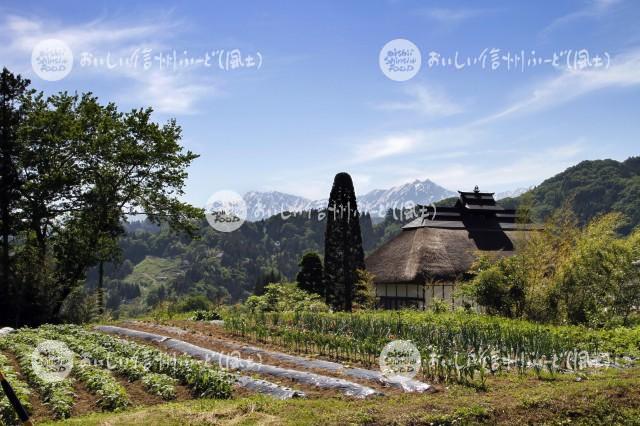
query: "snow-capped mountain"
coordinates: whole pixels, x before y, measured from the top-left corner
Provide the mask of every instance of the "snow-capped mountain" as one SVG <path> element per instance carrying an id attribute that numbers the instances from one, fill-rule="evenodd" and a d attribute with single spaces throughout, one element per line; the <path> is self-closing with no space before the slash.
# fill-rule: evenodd
<path id="1" fill-rule="evenodd" d="M 244 194 L 243 198 L 247 206 L 247 220 L 252 221 L 257 221 L 263 219 L 288 211 L 296 211 L 311 210 L 312 201 L 303 197 L 274 191 L 264 192 L 251 191 Z"/>
<path id="2" fill-rule="evenodd" d="M 361 212 L 367 211 L 374 217 L 383 217 L 389 208 L 408 208 L 418 204 L 427 204 L 457 195 L 452 191 L 448 190 L 427 179 L 423 181 L 417 180 L 413 182 L 393 187 L 389 189 L 377 189 L 357 197 L 358 207 Z M 243 197 L 247 205 L 247 220 L 255 221 L 288 211 L 307 211 L 313 209 L 323 209 L 327 207 L 328 199 L 312 200 L 298 196 L 275 191 L 265 192 L 252 191 L 247 193 Z"/>
<path id="3" fill-rule="evenodd" d="M 401 208 L 410 208 L 416 205 L 426 205 L 458 194 L 444 188 L 427 179 L 423 181 L 417 180 L 413 182 L 397 186 L 384 190 L 373 190 L 363 195 L 358 197 L 358 202 L 359 210 L 370 212 L 372 216 L 384 216 L 388 209 Z"/>
<path id="4" fill-rule="evenodd" d="M 503 198 L 517 197 L 521 195 L 529 190 L 529 188 L 517 188 L 517 189 L 506 191 L 496 193 L 494 197 L 495 197 L 496 200 L 505 199 Z"/>

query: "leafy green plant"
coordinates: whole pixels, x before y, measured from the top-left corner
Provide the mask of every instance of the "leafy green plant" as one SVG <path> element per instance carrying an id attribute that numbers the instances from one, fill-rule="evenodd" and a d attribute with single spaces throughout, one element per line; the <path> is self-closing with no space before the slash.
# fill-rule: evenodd
<path id="1" fill-rule="evenodd" d="M 163 374 L 151 373 L 143 375 L 142 382 L 145 389 L 150 393 L 160 396 L 166 400 L 171 400 L 176 398 L 176 391 L 175 386 L 176 380 L 169 377 Z"/>
<path id="2" fill-rule="evenodd" d="M 361 363 L 369 366 L 376 365 L 382 348 L 390 341 L 395 339 L 410 340 L 418 347 L 422 356 L 422 375 L 429 380 L 446 382 L 453 381 L 470 384 L 474 381 L 482 386 L 488 374 L 496 374 L 508 370 L 514 370 L 522 374 L 532 370 L 541 376 L 545 372 L 551 375 L 576 366 L 567 364 L 575 352 L 584 350 L 591 354 L 607 351 L 612 357 L 624 355 L 640 356 L 640 329 L 618 329 L 614 332 L 594 330 L 572 326 L 545 326 L 525 321 L 461 312 L 436 313 L 420 311 L 363 311 L 355 313 L 267 312 L 249 312 L 239 309 L 225 316 L 225 328 L 232 333 L 261 342 L 267 342 L 301 353 L 321 354 L 334 359 Z"/>
<path id="3" fill-rule="evenodd" d="M 117 352 L 106 348 L 96 341 L 93 335 L 84 333 L 81 328 L 66 326 L 50 326 L 46 325 L 40 328 L 40 333 L 51 338 L 55 338 L 64 342 L 77 352 L 90 359 L 91 363 L 114 372 L 124 377 L 131 382 L 141 380 L 145 388 L 149 393 L 160 396 L 165 399 L 171 399 L 175 398 L 174 380 L 165 375 L 149 372 L 145 366 L 130 356 L 122 356 Z"/>
<path id="4" fill-rule="evenodd" d="M 33 370 L 31 354 L 32 354 L 34 345 L 37 341 L 32 332 L 27 331 L 21 334 L 21 332 L 15 333 L 0 340 L 0 349 L 8 350 L 15 354 L 22 373 L 26 378 L 27 382 L 41 394 L 44 403 L 50 407 L 56 418 L 66 418 L 70 416 L 74 402 L 74 393 L 71 379 L 68 378 L 61 381 L 51 382 L 46 381 Z M 25 343 L 30 341 L 30 345 Z"/>
<path id="5" fill-rule="evenodd" d="M 185 355 L 175 357 L 152 347 L 120 339 L 100 333 L 88 331 L 79 326 L 67 325 L 49 326 L 40 328 L 54 333 L 63 341 L 73 341 L 67 336 L 72 336 L 87 342 L 91 341 L 113 356 L 105 359 L 127 358 L 130 365 L 144 366 L 146 371 L 160 375 L 165 375 L 178 380 L 183 384 L 191 388 L 195 395 L 199 397 L 218 398 L 229 398 L 232 392 L 233 376 L 212 366 L 193 359 Z M 170 381 L 165 378 L 161 387 L 163 393 L 170 394 L 167 390 Z M 151 382 L 160 383 L 159 377 L 147 380 Z M 85 347 L 90 348 L 90 343 L 85 343 Z M 115 368 L 120 363 L 113 363 Z M 144 380 L 146 374 L 140 377 Z"/>
<path id="6" fill-rule="evenodd" d="M 193 312 L 193 315 L 189 318 L 194 321 L 204 321 L 221 320 L 222 318 L 218 312 L 214 310 L 198 310 Z"/>
<path id="7" fill-rule="evenodd" d="M 118 383 L 108 371 L 95 367 L 83 362 L 76 362 L 74 365 L 73 373 L 83 382 L 89 391 L 99 397 L 97 401 L 98 405 L 104 410 L 109 411 L 117 411 L 128 407 L 131 403 L 124 387 Z"/>
<path id="8" fill-rule="evenodd" d="M 261 296 L 250 296 L 245 303 L 246 308 L 254 312 L 289 311 L 300 311 L 327 312 L 329 309 L 320 296 L 314 293 L 309 293 L 301 289 L 294 283 L 283 283 L 279 284 L 270 284 L 265 287 L 265 294 Z"/>
<path id="9" fill-rule="evenodd" d="M 29 400 L 30 392 L 27 384 L 18 378 L 18 376 L 10 364 L 6 356 L 0 353 L 0 369 L 5 378 L 11 385 L 18 399 L 26 410 L 30 412 L 32 407 Z M 5 394 L 0 391 L 0 420 L 6 424 L 17 424 L 19 421 L 14 410 Z"/>

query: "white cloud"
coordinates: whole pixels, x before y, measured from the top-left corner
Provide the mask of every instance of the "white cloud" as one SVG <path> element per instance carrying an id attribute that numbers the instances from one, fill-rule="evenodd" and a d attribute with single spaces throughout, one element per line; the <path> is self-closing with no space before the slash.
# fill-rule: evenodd
<path id="1" fill-rule="evenodd" d="M 365 162 L 369 161 L 411 152 L 422 142 L 424 142 L 424 132 L 418 131 L 393 134 L 377 139 L 372 140 L 356 147 L 355 152 L 355 161 L 360 162 Z"/>
<path id="2" fill-rule="evenodd" d="M 559 160 L 575 158 L 577 155 L 583 151 L 585 143 L 585 138 L 581 138 L 573 142 L 556 146 L 550 148 L 546 151 L 549 157 L 556 160 Z"/>
<path id="3" fill-rule="evenodd" d="M 75 51 L 104 48 L 113 49 L 121 44 L 152 37 L 159 39 L 167 28 L 166 23 L 160 22 L 153 24 L 128 26 L 122 23 L 118 24 L 111 22 L 99 20 L 77 25 L 63 25 L 58 22 L 49 22 L 44 19 L 36 18 L 30 18 L 14 15 L 8 15 L 2 27 L 10 36 L 10 42 L 8 48 L 14 51 L 29 52 L 41 39 L 50 38 L 63 40 Z"/>
<path id="4" fill-rule="evenodd" d="M 126 22 L 101 20 L 72 25 L 67 25 L 46 19 L 9 15 L 0 24 L 1 39 L 0 52 L 6 64 L 19 72 L 27 75 L 31 73 L 29 58 L 32 49 L 39 41 L 50 38 L 62 40 L 70 46 L 75 56 L 75 67 L 68 79 L 83 73 L 83 77 L 99 79 L 118 88 L 113 93 L 115 100 L 127 102 L 134 106 L 151 106 L 158 112 L 170 114 L 187 114 L 196 112 L 198 103 L 204 98 L 220 94 L 220 89 L 210 76 L 203 77 L 194 69 L 178 72 L 168 69 L 162 70 L 156 69 L 144 70 L 141 65 L 136 68 L 129 67 L 103 68 L 79 67 L 78 58 L 82 52 L 88 52 L 103 58 L 108 52 L 112 58 L 129 58 L 136 49 L 148 48 L 155 52 L 163 51 L 177 46 L 169 46 L 169 37 L 175 37 L 179 22 L 160 18 L 144 23 L 130 24 Z"/>
<path id="5" fill-rule="evenodd" d="M 419 129 L 388 134 L 379 138 L 373 138 L 354 147 L 353 154 L 353 159 L 348 161 L 348 165 L 360 164 L 395 156 L 411 155 L 414 157 L 419 154 L 426 160 L 456 158 L 465 155 L 460 151 L 451 152 L 456 148 L 465 147 L 478 142 L 484 137 L 484 131 L 470 126 L 461 126 L 448 128 L 438 128 L 426 130 Z"/>
<path id="6" fill-rule="evenodd" d="M 156 70 L 154 71 L 139 71 L 129 74 L 129 78 L 133 81 L 133 90 L 126 89 L 116 92 L 116 96 L 129 103 L 135 103 L 152 106 L 155 112 L 170 114 L 193 114 L 198 112 L 198 102 L 205 96 L 217 96 L 222 92 L 213 81 L 183 72 L 179 73 Z"/>
<path id="7" fill-rule="evenodd" d="M 457 104 L 451 100 L 443 93 L 422 85 L 415 85 L 407 88 L 403 92 L 412 99 L 404 101 L 380 103 L 375 107 L 382 110 L 414 112 L 429 117 L 440 117 L 453 115 L 462 112 L 462 108 Z"/>
<path id="8" fill-rule="evenodd" d="M 632 50 L 613 57 L 609 68 L 574 70 L 560 70 L 558 75 L 545 80 L 526 91 L 527 95 L 495 113 L 456 127 L 423 129 L 417 128 L 409 132 L 392 133 L 380 138 L 375 138 L 354 148 L 355 159 L 352 164 L 360 165 L 369 162 L 377 166 L 376 172 L 381 173 L 384 163 L 374 161 L 395 156 L 407 159 L 407 165 L 416 165 L 416 157 L 430 164 L 438 164 L 432 160 L 449 160 L 442 166 L 427 170 L 399 166 L 397 160 L 390 164 L 391 168 L 385 172 L 387 181 L 406 182 L 427 175 L 435 181 L 449 188 L 462 188 L 482 184 L 493 189 L 508 189 L 516 185 L 524 186 L 538 183 L 576 163 L 580 155 L 584 156 L 586 143 L 583 138 L 525 155 L 521 153 L 505 155 L 495 155 L 489 167 L 454 161 L 461 156 L 467 151 L 458 149 L 463 146 L 468 150 L 474 146 L 483 146 L 491 132 L 491 125 L 512 116 L 541 111 L 592 93 L 598 90 L 629 87 L 640 85 L 640 50 Z M 417 108 L 416 103 L 390 105 L 386 108 L 395 110 Z M 448 152 L 456 153 L 447 159 Z"/>
<path id="9" fill-rule="evenodd" d="M 624 87 L 640 85 L 640 50 L 636 50 L 612 57 L 610 68 L 587 68 L 580 70 L 573 70 L 565 69 L 557 76 L 544 81 L 532 90 L 528 96 L 521 100 L 516 102 L 499 112 L 478 120 L 472 124 L 483 124 L 518 113 L 532 112 L 537 111 L 558 105 L 595 91 L 607 88 Z"/>
<path id="10" fill-rule="evenodd" d="M 429 175 L 431 179 L 445 187 L 455 189 L 472 188 L 476 185 L 483 189 L 492 190 L 499 190 L 512 188 L 516 186 L 527 186 L 538 184 L 544 180 L 562 171 L 578 162 L 578 155 L 582 153 L 583 140 L 578 140 L 559 145 L 537 152 L 531 152 L 524 155 L 520 153 L 517 157 L 509 156 L 503 156 L 504 161 L 493 159 L 491 166 L 462 163 L 447 164 L 446 167 L 430 170 Z"/>

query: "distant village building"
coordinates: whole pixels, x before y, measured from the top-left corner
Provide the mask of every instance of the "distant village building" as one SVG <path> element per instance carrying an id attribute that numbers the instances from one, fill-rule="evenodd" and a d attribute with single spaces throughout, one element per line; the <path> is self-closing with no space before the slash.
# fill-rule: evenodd
<path id="1" fill-rule="evenodd" d="M 479 253 L 492 253 L 498 256 L 508 256 L 514 254 L 516 242 L 526 232 L 542 228 L 530 223 L 519 223 L 515 210 L 503 208 L 496 203 L 493 193 L 480 192 L 477 186 L 473 192 L 459 192 L 459 197 L 454 207 L 430 207 L 427 213 L 404 226 L 401 233 L 373 252 L 365 261 L 367 270 L 375 275 L 376 296 L 380 307 L 387 309 L 397 309 L 406 307 L 427 308 L 437 297 L 458 306 L 465 302 L 455 295 L 456 285 L 468 278 L 466 274 Z"/>

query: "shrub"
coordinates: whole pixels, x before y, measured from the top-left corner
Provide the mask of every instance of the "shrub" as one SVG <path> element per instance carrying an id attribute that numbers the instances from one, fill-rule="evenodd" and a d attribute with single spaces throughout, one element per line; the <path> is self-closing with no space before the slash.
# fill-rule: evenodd
<path id="1" fill-rule="evenodd" d="M 206 321 L 221 320 L 222 318 L 218 312 L 214 310 L 198 310 L 193 312 L 193 315 L 189 318 L 194 321 Z"/>
<path id="2" fill-rule="evenodd" d="M 208 311 L 211 307 L 211 302 L 206 296 L 202 295 L 191 295 L 178 301 L 174 307 L 174 312 L 182 313 L 201 310 L 202 311 Z"/>
<path id="3" fill-rule="evenodd" d="M 296 283 L 284 283 L 282 284 L 270 284 L 266 286 L 265 294 L 261 296 L 252 296 L 247 299 L 245 306 L 252 312 L 293 311 L 327 312 L 329 309 L 320 296 L 316 294 L 309 293 L 297 287 Z"/>

